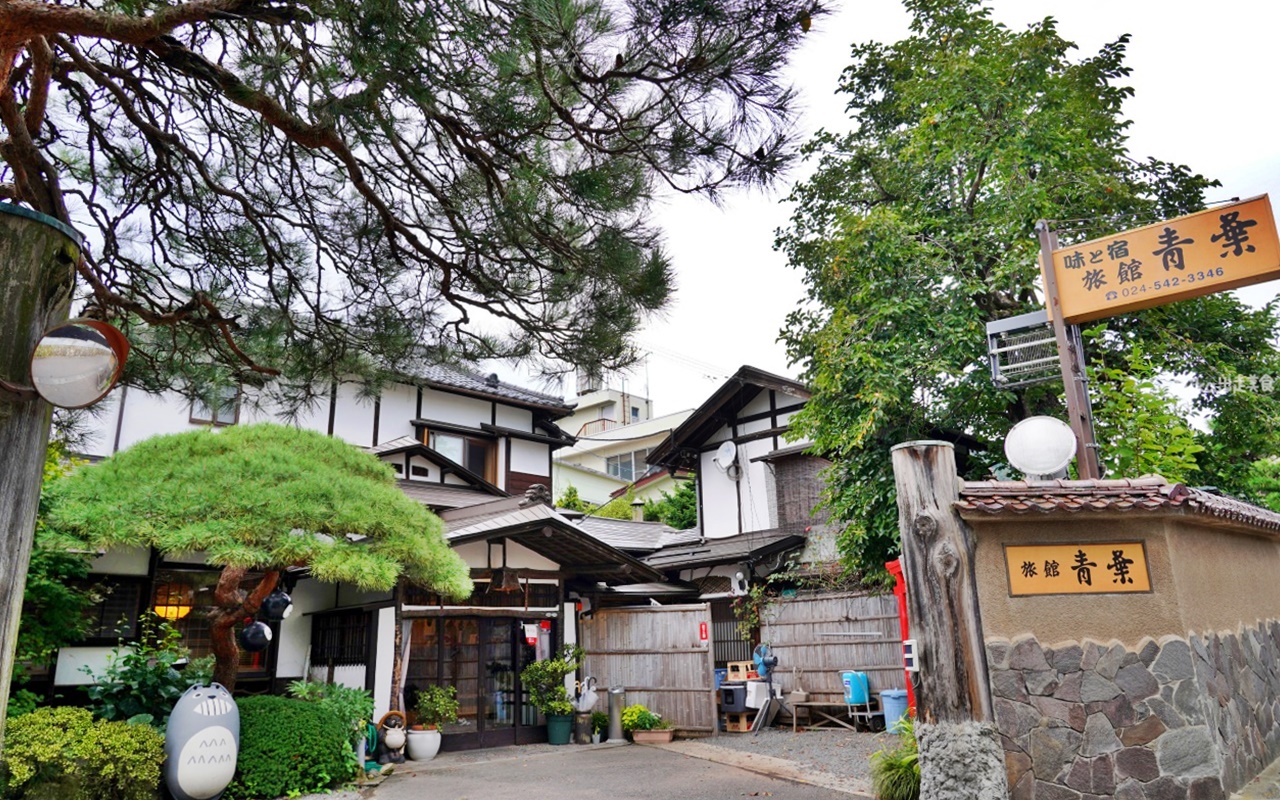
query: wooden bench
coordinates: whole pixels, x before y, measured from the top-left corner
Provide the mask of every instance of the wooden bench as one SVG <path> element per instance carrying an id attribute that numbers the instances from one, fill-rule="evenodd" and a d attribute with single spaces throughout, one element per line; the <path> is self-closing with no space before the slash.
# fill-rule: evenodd
<path id="1" fill-rule="evenodd" d="M 874 718 L 878 716 L 883 718 L 884 714 L 883 710 L 866 705 L 852 705 L 839 701 L 808 701 L 804 702 L 786 702 L 791 711 L 793 733 L 797 731 L 799 711 L 802 707 L 810 711 L 810 722 L 808 727 L 815 728 L 835 725 L 856 731 L 860 723 L 868 728 L 874 727 Z M 832 712 L 827 709 L 841 709 Z M 820 718 L 813 721 L 813 715 Z"/>

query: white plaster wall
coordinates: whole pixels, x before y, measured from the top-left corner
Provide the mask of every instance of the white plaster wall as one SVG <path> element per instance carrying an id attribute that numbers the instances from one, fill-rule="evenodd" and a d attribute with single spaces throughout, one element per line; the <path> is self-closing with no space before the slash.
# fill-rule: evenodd
<path id="1" fill-rule="evenodd" d="M 380 400 L 379 443 L 388 441 L 403 436 L 415 436 L 412 421 L 417 418 L 416 411 L 417 388 L 406 384 L 393 384 L 386 386 Z"/>
<path id="2" fill-rule="evenodd" d="M 337 603 L 333 607 L 341 608 L 368 604 L 389 601 L 393 598 L 393 593 L 389 591 L 384 592 L 362 591 L 351 585 L 340 584 Z"/>
<path id="3" fill-rule="evenodd" d="M 278 647 L 277 670 L 278 677 L 291 679 L 303 677 L 311 638 L 312 613 L 333 607 L 336 592 L 333 584 L 326 584 L 315 580 L 308 579 L 299 581 L 291 595 L 294 605 L 293 611 L 288 618 L 280 623 Z"/>
<path id="4" fill-rule="evenodd" d="M 470 568 L 488 568 L 489 564 L 487 559 L 488 543 L 480 541 L 478 542 L 468 542 L 451 548 Z"/>
<path id="5" fill-rule="evenodd" d="M 82 670 L 88 666 L 94 674 L 103 674 L 114 647 L 102 647 L 80 647 L 62 648 L 59 652 L 54 674 L 54 684 L 60 686 L 88 685 L 94 682 L 91 676 Z"/>
<path id="6" fill-rule="evenodd" d="M 507 541 L 506 550 L 506 566 L 521 568 L 547 570 L 559 570 L 559 564 L 546 558 L 519 544 L 511 541 Z"/>
<path id="7" fill-rule="evenodd" d="M 114 575 L 147 576 L 149 570 L 150 552 L 149 548 L 135 547 L 123 547 L 110 550 L 92 560 L 89 569 L 91 573 Z"/>
<path id="8" fill-rule="evenodd" d="M 510 444 L 510 454 L 511 460 L 509 468 L 512 471 L 544 476 L 548 476 L 550 462 L 548 448 L 545 444 L 517 439 L 511 439 Z"/>
<path id="9" fill-rule="evenodd" d="M 703 531 L 706 538 L 722 538 L 735 535 L 739 533 L 737 484 L 725 472 L 713 463 L 715 451 L 701 453 L 698 474 L 702 496 Z M 716 437 L 710 441 L 718 441 Z"/>
<path id="10" fill-rule="evenodd" d="M 101 401 L 88 409 L 91 415 L 83 442 L 78 449 L 78 452 L 88 455 L 103 457 L 111 455 L 118 418 L 119 402 L 124 388 L 117 388 Z"/>
<path id="11" fill-rule="evenodd" d="M 379 718 L 390 709 L 391 686 L 395 651 L 395 608 L 385 608 L 379 610 L 376 623 L 376 659 L 374 681 L 375 716 Z"/>
<path id="12" fill-rule="evenodd" d="M 501 404 L 497 404 L 496 411 L 496 425 L 526 432 L 533 432 L 533 413 L 529 410 Z"/>
<path id="13" fill-rule="evenodd" d="M 366 399 L 359 396 L 360 388 L 357 384 L 349 383 L 339 384 L 336 398 L 333 435 L 351 444 L 361 447 L 368 447 L 376 444 L 373 440 L 373 422 L 374 402 L 372 398 Z"/>
<path id="14" fill-rule="evenodd" d="M 177 392 L 166 392 L 162 394 L 152 394 L 132 389 L 126 399 L 119 446 L 123 450 L 136 443 L 153 436 L 183 432 L 204 427 L 190 423 L 190 403 Z"/>
<path id="15" fill-rule="evenodd" d="M 414 455 L 410 457 L 410 470 L 408 474 L 402 477 L 412 480 L 435 482 L 439 482 L 440 477 L 438 467 L 433 463 L 421 456 Z M 427 470 L 427 476 L 422 476 L 416 475 L 414 471 L 413 467 L 424 468 Z M 397 456 L 397 458 L 402 458 L 402 456 Z"/>
<path id="16" fill-rule="evenodd" d="M 422 415 L 425 419 L 476 428 L 482 423 L 490 423 L 492 419 L 491 403 L 483 400 L 451 394 L 431 389 L 423 389 Z"/>
<path id="17" fill-rule="evenodd" d="M 765 389 L 749 402 L 737 415 L 740 418 L 770 412 L 770 398 L 771 394 L 770 390 Z"/>
<path id="18" fill-rule="evenodd" d="M 767 463 L 751 460 L 773 451 L 772 438 L 745 443 L 739 447 L 738 462 L 742 470 L 742 476 L 739 482 L 741 503 L 742 527 L 744 532 L 766 530 L 776 525 L 776 511 L 772 510 L 771 497 L 774 491 L 772 476 Z"/>
<path id="19" fill-rule="evenodd" d="M 351 665 L 347 666 L 337 666 L 334 670 L 333 683 L 344 686 L 357 689 L 364 689 L 366 684 L 366 667 L 362 665 Z M 328 670 L 324 667 L 311 667 L 311 681 L 326 682 L 328 677 Z"/>

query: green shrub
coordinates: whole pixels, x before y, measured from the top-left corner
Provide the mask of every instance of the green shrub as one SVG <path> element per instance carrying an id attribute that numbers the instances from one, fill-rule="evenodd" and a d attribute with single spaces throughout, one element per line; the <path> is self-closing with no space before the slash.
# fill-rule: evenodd
<path id="1" fill-rule="evenodd" d="M 139 619 L 139 637 L 135 643 L 121 639 L 108 658 L 107 665 L 102 675 L 95 675 L 88 666 L 82 669 L 95 680 L 86 690 L 94 716 L 108 720 L 122 720 L 150 724 L 163 731 L 174 704 L 188 688 L 197 683 L 207 683 L 211 673 L 212 657 L 195 660 L 181 670 L 177 668 L 187 660 L 190 651 L 181 644 L 181 634 L 172 624 L 149 611 Z"/>
<path id="2" fill-rule="evenodd" d="M 226 798 L 272 798 L 320 792 L 355 777 L 355 755 L 349 743 L 349 727 L 334 713 L 320 704 L 276 696 L 255 696 L 236 700 L 240 711 L 241 738 L 236 777 L 225 793 Z"/>
<path id="3" fill-rule="evenodd" d="M 607 732 L 609 721 L 608 715 L 604 712 L 600 711 L 594 711 L 591 715 L 591 723 L 593 733 L 598 733 L 603 734 Z"/>
<path id="4" fill-rule="evenodd" d="M 61 800 L 154 800 L 158 795 L 163 758 L 163 737 L 150 726 L 116 721 L 94 720 L 90 712 L 84 708 L 64 707 L 60 708 L 42 708 L 10 721 L 6 730 L 4 758 L 0 770 L 0 795 L 7 800 L 54 798 Z"/>
<path id="5" fill-rule="evenodd" d="M 288 687 L 288 693 L 297 699 L 318 704 L 336 716 L 351 732 L 350 739 L 353 749 L 365 734 L 365 724 L 371 720 L 375 708 L 372 696 L 367 690 L 348 687 L 340 684 L 312 682 L 299 680 L 291 682 Z"/>
<path id="6" fill-rule="evenodd" d="M 919 800 L 921 782 L 917 742 L 914 732 L 914 720 L 909 716 L 894 724 L 899 736 L 899 745 L 892 750 L 875 752 L 870 759 L 872 784 L 878 800 Z"/>
<path id="7" fill-rule="evenodd" d="M 649 710 L 643 704 L 634 704 L 623 709 L 621 719 L 624 732 L 629 733 L 636 730 L 656 730 L 671 727 L 670 723 L 666 721 L 658 714 Z"/>
<path id="8" fill-rule="evenodd" d="M 557 655 L 547 659 L 529 663 L 521 672 L 521 685 L 529 693 L 530 703 L 544 715 L 570 715 L 574 713 L 574 707 L 564 685 L 565 677 L 575 673 L 582 663 L 584 652 L 581 647 L 565 644 Z"/>
<path id="9" fill-rule="evenodd" d="M 444 687 L 430 684 L 419 691 L 415 707 L 418 723 L 429 729 L 458 721 L 459 704 L 456 698 L 456 687 L 452 686 Z"/>

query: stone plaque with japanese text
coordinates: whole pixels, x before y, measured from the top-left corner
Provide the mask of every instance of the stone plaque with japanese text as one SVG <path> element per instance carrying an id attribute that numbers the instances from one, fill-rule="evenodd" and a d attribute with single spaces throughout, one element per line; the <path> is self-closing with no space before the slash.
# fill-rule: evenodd
<path id="1" fill-rule="evenodd" d="M 1051 254 L 1064 321 L 1079 323 L 1280 278 L 1280 245 L 1268 195 L 1262 196 L 1055 250 Z"/>
<path id="2" fill-rule="evenodd" d="M 1006 545 L 1004 549 L 1010 596 L 1055 594 L 1114 593 L 1150 593 L 1151 588 L 1144 545 L 1140 542 L 1120 542 L 1116 543 L 1089 543 L 1042 545 Z"/>

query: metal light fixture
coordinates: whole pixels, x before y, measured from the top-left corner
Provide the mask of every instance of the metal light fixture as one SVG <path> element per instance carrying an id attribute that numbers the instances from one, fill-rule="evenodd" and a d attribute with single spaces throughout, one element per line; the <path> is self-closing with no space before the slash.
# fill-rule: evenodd
<path id="1" fill-rule="evenodd" d="M 1077 446 L 1076 438 L 1070 427 L 1063 421 L 1047 416 L 1034 416 L 1023 420 L 1015 425 L 1006 437 L 1004 449 L 1010 464 L 1024 473 L 1029 480 L 1051 479 L 1065 477 L 1068 464 L 1075 457 Z"/>
<path id="2" fill-rule="evenodd" d="M 154 612 L 159 616 L 170 621 L 175 621 L 186 617 L 193 609 L 193 594 L 191 586 L 180 583 L 170 582 L 156 586 L 154 598 Z"/>

